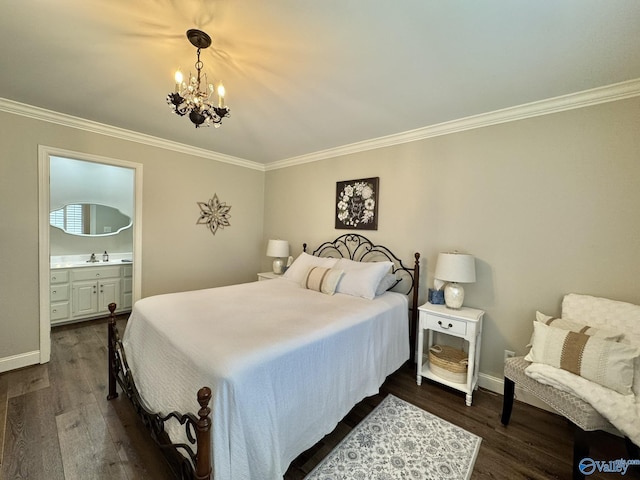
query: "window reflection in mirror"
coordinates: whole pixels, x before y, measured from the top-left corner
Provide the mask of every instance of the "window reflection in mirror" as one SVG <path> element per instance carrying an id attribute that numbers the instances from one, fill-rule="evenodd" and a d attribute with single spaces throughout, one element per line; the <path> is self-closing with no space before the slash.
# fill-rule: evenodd
<path id="1" fill-rule="evenodd" d="M 131 226 L 132 222 L 131 218 L 125 215 L 115 208 L 103 205 L 93 204 L 71 204 L 50 213 L 50 225 L 59 228 L 68 234 L 93 236 L 114 235 Z"/>

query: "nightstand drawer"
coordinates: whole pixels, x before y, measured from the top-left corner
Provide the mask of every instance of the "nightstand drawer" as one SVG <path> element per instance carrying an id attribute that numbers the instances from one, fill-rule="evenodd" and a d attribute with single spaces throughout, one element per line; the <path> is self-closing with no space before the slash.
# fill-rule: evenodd
<path id="1" fill-rule="evenodd" d="M 426 314 L 426 328 L 439 332 L 464 336 L 466 334 L 467 322 L 460 320 L 442 317 L 436 315 Z"/>

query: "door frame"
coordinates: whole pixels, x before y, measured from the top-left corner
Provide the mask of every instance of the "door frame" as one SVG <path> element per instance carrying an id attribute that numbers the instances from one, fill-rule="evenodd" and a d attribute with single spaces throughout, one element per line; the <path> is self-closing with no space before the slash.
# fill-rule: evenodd
<path id="1" fill-rule="evenodd" d="M 49 223 L 50 201 L 50 157 L 54 156 L 120 167 L 134 169 L 134 210 L 133 233 L 133 282 L 132 289 L 133 303 L 141 298 L 142 232 L 142 183 L 143 165 L 139 163 L 90 154 L 43 145 L 38 145 L 38 188 L 39 196 L 38 200 L 39 208 L 39 262 L 40 348 L 39 363 L 45 363 L 50 360 L 51 350 L 50 291 L 50 244 Z"/>

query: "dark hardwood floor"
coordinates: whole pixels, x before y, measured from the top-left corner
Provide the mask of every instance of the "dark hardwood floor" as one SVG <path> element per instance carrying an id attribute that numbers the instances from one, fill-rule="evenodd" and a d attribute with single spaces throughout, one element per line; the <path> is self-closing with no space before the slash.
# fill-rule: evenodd
<path id="1" fill-rule="evenodd" d="M 0 480 L 24 479 L 39 480 L 139 479 L 170 480 L 171 476 L 164 459 L 123 396 L 107 402 L 106 321 L 95 321 L 52 329 L 52 362 L 0 375 Z M 519 402 L 515 404 L 510 425 L 506 428 L 499 423 L 502 396 L 481 389 L 475 393 L 473 407 L 466 407 L 463 394 L 429 382 L 417 387 L 414 372 L 403 367 L 387 379 L 378 395 L 365 399 L 353 409 L 334 431 L 294 461 L 285 475 L 286 480 L 301 480 L 323 457 L 389 393 L 427 410 L 480 436 L 483 440 L 473 473 L 472 479 L 571 479 L 572 427 L 561 417 Z M 600 460 L 628 459 L 623 440 L 607 433 L 598 433 L 590 457 Z M 603 474 L 586 477 L 590 479 L 620 478 L 621 474 Z M 630 469 L 623 478 L 637 478 L 637 472 Z M 120 318 L 120 330 L 124 331 L 125 320 Z"/>

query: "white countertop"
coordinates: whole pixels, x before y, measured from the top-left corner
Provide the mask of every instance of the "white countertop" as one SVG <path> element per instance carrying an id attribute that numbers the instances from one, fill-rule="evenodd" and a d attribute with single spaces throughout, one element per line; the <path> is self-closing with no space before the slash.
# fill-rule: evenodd
<path id="1" fill-rule="evenodd" d="M 50 268 L 53 269 L 68 268 L 91 267 L 95 267 L 132 264 L 133 256 L 131 253 L 119 253 L 109 254 L 109 261 L 106 262 L 102 261 L 103 253 L 95 253 L 97 262 L 89 262 L 91 254 L 55 256 L 50 256 Z"/>

